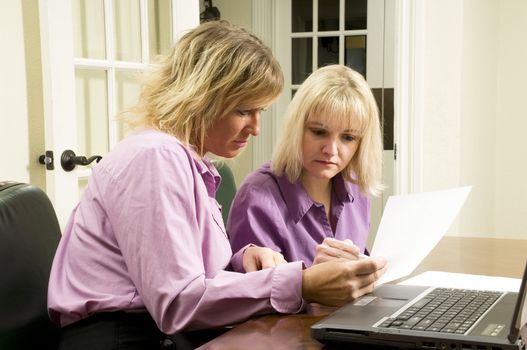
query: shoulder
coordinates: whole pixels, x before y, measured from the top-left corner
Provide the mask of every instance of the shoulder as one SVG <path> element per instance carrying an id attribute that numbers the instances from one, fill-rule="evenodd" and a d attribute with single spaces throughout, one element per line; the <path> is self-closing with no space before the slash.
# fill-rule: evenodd
<path id="1" fill-rule="evenodd" d="M 160 131 L 154 130 L 144 130 L 126 138 L 119 144 L 115 148 L 115 153 L 131 157 L 139 157 L 156 153 L 165 154 L 170 154 L 177 157 L 187 158 L 191 157 L 191 150 L 180 142 L 176 137 Z"/>
<path id="2" fill-rule="evenodd" d="M 277 187 L 275 179 L 276 177 L 270 169 L 269 162 L 263 164 L 260 168 L 252 172 L 245 178 L 240 186 L 239 191 L 246 191 L 250 190 L 256 192 L 267 192 Z"/>
<path id="3" fill-rule="evenodd" d="M 179 169 L 179 171 L 189 171 L 193 166 L 193 158 L 192 151 L 173 136 L 156 130 L 145 130 L 129 136 L 116 145 L 113 150 L 103 157 L 100 163 L 101 170 L 115 177 L 119 177 L 130 171 L 136 171 L 139 173 L 157 171 L 169 171 Z"/>
<path id="4" fill-rule="evenodd" d="M 277 182 L 276 175 L 272 173 L 269 162 L 266 162 L 258 169 L 249 174 L 244 180 L 237 191 L 236 198 L 237 202 L 243 202 L 250 203 L 250 205 L 268 205 L 269 202 L 275 202 L 277 197 L 279 196 L 280 190 Z"/>
<path id="5" fill-rule="evenodd" d="M 358 185 L 350 181 L 345 181 L 345 186 L 349 196 L 353 203 L 353 204 L 358 205 L 370 206 L 371 202 L 371 196 L 368 194 L 363 193 Z"/>
<path id="6" fill-rule="evenodd" d="M 201 179 L 198 162 L 187 147 L 176 138 L 168 134 L 153 130 L 146 130 L 128 136 L 114 147 L 108 154 L 104 155 L 100 163 L 95 166 L 90 177 L 89 186 L 96 186 L 101 194 L 107 197 L 113 197 L 122 196 L 126 193 L 146 197 L 151 196 L 163 196 L 169 193 L 177 194 L 183 198 L 191 195 L 199 184 Z"/>

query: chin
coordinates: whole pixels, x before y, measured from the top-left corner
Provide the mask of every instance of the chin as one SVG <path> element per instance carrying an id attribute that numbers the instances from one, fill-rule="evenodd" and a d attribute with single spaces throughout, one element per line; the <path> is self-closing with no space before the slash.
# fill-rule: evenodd
<path id="1" fill-rule="evenodd" d="M 216 154 L 219 156 L 225 158 L 233 158 L 237 156 L 241 153 L 239 150 L 235 150 L 237 151 L 227 151 L 220 153 L 222 154 Z"/>
<path id="2" fill-rule="evenodd" d="M 331 179 L 337 174 L 334 174 L 326 172 L 307 172 L 314 178 L 315 178 L 322 180 L 326 180 Z"/>

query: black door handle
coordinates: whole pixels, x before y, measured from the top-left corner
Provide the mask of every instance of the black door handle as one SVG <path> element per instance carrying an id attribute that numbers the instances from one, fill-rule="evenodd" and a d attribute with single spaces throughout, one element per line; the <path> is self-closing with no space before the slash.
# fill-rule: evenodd
<path id="1" fill-rule="evenodd" d="M 72 171 L 77 165 L 81 165 L 85 166 L 88 165 L 94 161 L 99 162 L 103 157 L 98 155 L 87 158 L 84 156 L 76 156 L 75 152 L 71 150 L 65 150 L 61 156 L 61 164 L 62 168 L 66 171 Z"/>

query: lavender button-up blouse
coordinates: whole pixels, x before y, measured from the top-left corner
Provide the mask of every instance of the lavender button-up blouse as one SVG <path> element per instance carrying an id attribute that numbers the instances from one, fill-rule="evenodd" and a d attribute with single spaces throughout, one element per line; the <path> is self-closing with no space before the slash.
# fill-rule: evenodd
<path id="1" fill-rule="evenodd" d="M 82 199 L 71 215 L 55 256 L 50 277 L 48 295 L 48 306 L 50 317 L 62 327 L 98 312 L 147 310 L 164 333 L 225 325 L 241 321 L 257 313 L 272 312 L 294 313 L 302 309 L 301 284 L 301 263 L 294 263 L 247 274 L 224 270 L 242 271 L 242 252 L 233 256 L 226 234 L 215 192 L 220 180 L 218 172 L 206 158 L 202 159 L 172 136 L 158 131 L 146 130 L 129 137 L 116 146 L 94 169 Z"/>
<path id="2" fill-rule="evenodd" d="M 332 195 L 332 208 L 329 221 L 323 205 L 315 202 L 310 198 L 299 182 L 293 184 L 284 176 L 276 176 L 271 170 L 270 163 L 266 163 L 259 169 L 248 176 L 238 191 L 231 207 L 227 229 L 233 251 L 237 251 L 249 243 L 268 247 L 282 253 L 287 261 L 302 261 L 309 267 L 314 260 L 316 245 L 321 243 L 326 237 L 333 237 L 340 240 L 351 239 L 362 251 L 366 251 L 366 243 L 370 225 L 370 211 L 371 203 L 370 198 L 361 193 L 358 186 L 344 179 L 340 174 L 333 178 Z"/>

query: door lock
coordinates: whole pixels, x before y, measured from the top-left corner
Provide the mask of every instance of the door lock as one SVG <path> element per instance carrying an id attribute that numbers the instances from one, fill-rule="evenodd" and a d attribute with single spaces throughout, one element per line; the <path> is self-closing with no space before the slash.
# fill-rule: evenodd
<path id="1" fill-rule="evenodd" d="M 44 155 L 40 155 L 38 161 L 39 159 L 39 163 L 45 165 L 47 170 L 54 170 L 54 160 L 53 151 L 48 151 L 50 150 L 46 151 Z"/>

